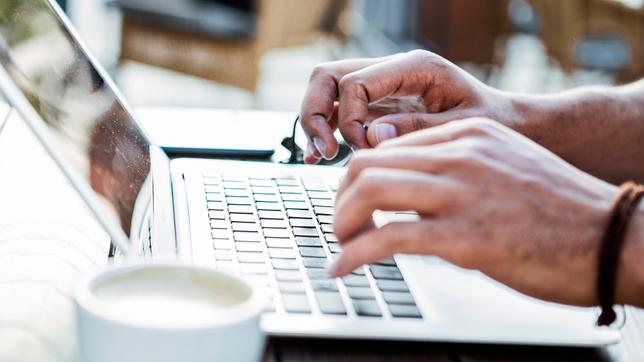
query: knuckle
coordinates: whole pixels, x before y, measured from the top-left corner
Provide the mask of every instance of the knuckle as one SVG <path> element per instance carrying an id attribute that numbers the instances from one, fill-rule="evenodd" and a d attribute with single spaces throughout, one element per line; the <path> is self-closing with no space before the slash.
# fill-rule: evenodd
<path id="1" fill-rule="evenodd" d="M 332 73 L 331 68 L 332 70 L 332 64 L 330 63 L 322 63 L 313 67 L 309 80 L 313 80 L 326 77 L 331 75 Z"/>
<path id="2" fill-rule="evenodd" d="M 364 83 L 362 77 L 354 73 L 350 73 L 342 77 L 338 83 L 338 86 L 341 92 L 353 88 L 351 87 L 356 87 Z"/>
<path id="3" fill-rule="evenodd" d="M 372 196 L 377 194 L 382 191 L 381 173 L 379 170 L 371 168 L 366 168 L 358 175 L 356 181 L 357 189 L 359 193 L 365 196 Z"/>
<path id="4" fill-rule="evenodd" d="M 348 166 L 347 174 L 350 179 L 355 179 L 358 175 L 365 167 L 368 161 L 370 153 L 369 150 L 362 149 L 355 151 L 350 162 Z"/>

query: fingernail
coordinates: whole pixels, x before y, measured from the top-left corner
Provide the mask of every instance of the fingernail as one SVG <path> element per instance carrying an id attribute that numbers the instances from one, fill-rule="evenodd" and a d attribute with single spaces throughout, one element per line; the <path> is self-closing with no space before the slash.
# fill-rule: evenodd
<path id="1" fill-rule="evenodd" d="M 314 137 L 313 139 L 313 143 L 318 152 L 322 155 L 322 157 L 328 160 L 329 158 L 326 157 L 326 145 L 324 141 L 320 138 L 318 137 Z"/>
<path id="2" fill-rule="evenodd" d="M 374 129 L 376 137 L 376 142 L 380 143 L 386 140 L 394 138 L 398 135 L 395 127 L 393 125 L 384 123 L 374 125 Z"/>
<path id="3" fill-rule="evenodd" d="M 319 158 L 315 156 L 315 150 L 316 152 L 314 145 L 310 142 L 308 142 L 304 157 L 306 158 L 310 156 L 311 157 L 315 159 L 315 163 L 317 163 L 319 162 Z"/>

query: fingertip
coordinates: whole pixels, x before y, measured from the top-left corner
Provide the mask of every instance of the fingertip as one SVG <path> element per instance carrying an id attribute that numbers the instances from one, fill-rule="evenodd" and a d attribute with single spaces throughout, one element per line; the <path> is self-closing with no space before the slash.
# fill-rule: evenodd
<path id="1" fill-rule="evenodd" d="M 379 123 L 371 125 L 367 131 L 367 140 L 371 147 L 375 147 L 381 143 L 388 140 L 392 139 L 398 136 L 397 128 L 393 125 L 388 123 Z"/>

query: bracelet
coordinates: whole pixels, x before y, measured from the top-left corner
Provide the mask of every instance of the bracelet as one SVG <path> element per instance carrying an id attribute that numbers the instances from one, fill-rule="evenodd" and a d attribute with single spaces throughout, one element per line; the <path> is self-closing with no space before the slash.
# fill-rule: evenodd
<path id="1" fill-rule="evenodd" d="M 598 318 L 597 325 L 602 326 L 607 326 L 613 323 L 616 319 L 616 314 L 613 308 L 614 302 L 615 287 L 620 254 L 622 249 L 630 220 L 640 201 L 644 195 L 644 187 L 633 182 L 627 182 L 621 185 L 619 192 L 614 201 L 610 219 L 601 243 L 598 258 L 597 290 L 598 298 L 601 309 L 601 313 Z"/>

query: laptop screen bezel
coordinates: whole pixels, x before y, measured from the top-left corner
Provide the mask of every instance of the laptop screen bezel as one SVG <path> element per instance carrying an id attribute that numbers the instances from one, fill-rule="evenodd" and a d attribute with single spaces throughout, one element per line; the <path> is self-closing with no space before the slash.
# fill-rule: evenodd
<path id="1" fill-rule="evenodd" d="M 149 145 L 150 151 L 150 173 L 152 180 L 151 205 L 152 211 L 149 216 L 150 220 L 132 220 L 133 224 L 149 221 L 152 252 L 159 254 L 176 254 L 176 239 L 170 168 L 170 160 L 163 150 L 155 144 L 143 128 L 128 103 L 107 73 L 85 45 L 67 17 L 55 0 L 44 0 L 49 6 L 57 21 L 70 35 L 72 40 L 83 55 L 94 68 L 109 89 L 113 92 L 115 99 L 121 106 L 139 129 Z M 110 236 L 116 245 L 124 249 L 123 244 L 131 244 L 129 239 L 123 230 L 109 215 L 86 180 L 56 151 L 56 147 L 50 142 L 45 122 L 27 99 L 21 90 L 14 82 L 4 67 L 0 65 L 0 87 L 6 99 L 28 125 L 36 137 L 76 190 L 93 213 L 97 220 Z M 131 235 L 133 239 L 138 235 Z M 137 253 L 137 249 L 132 252 Z"/>

